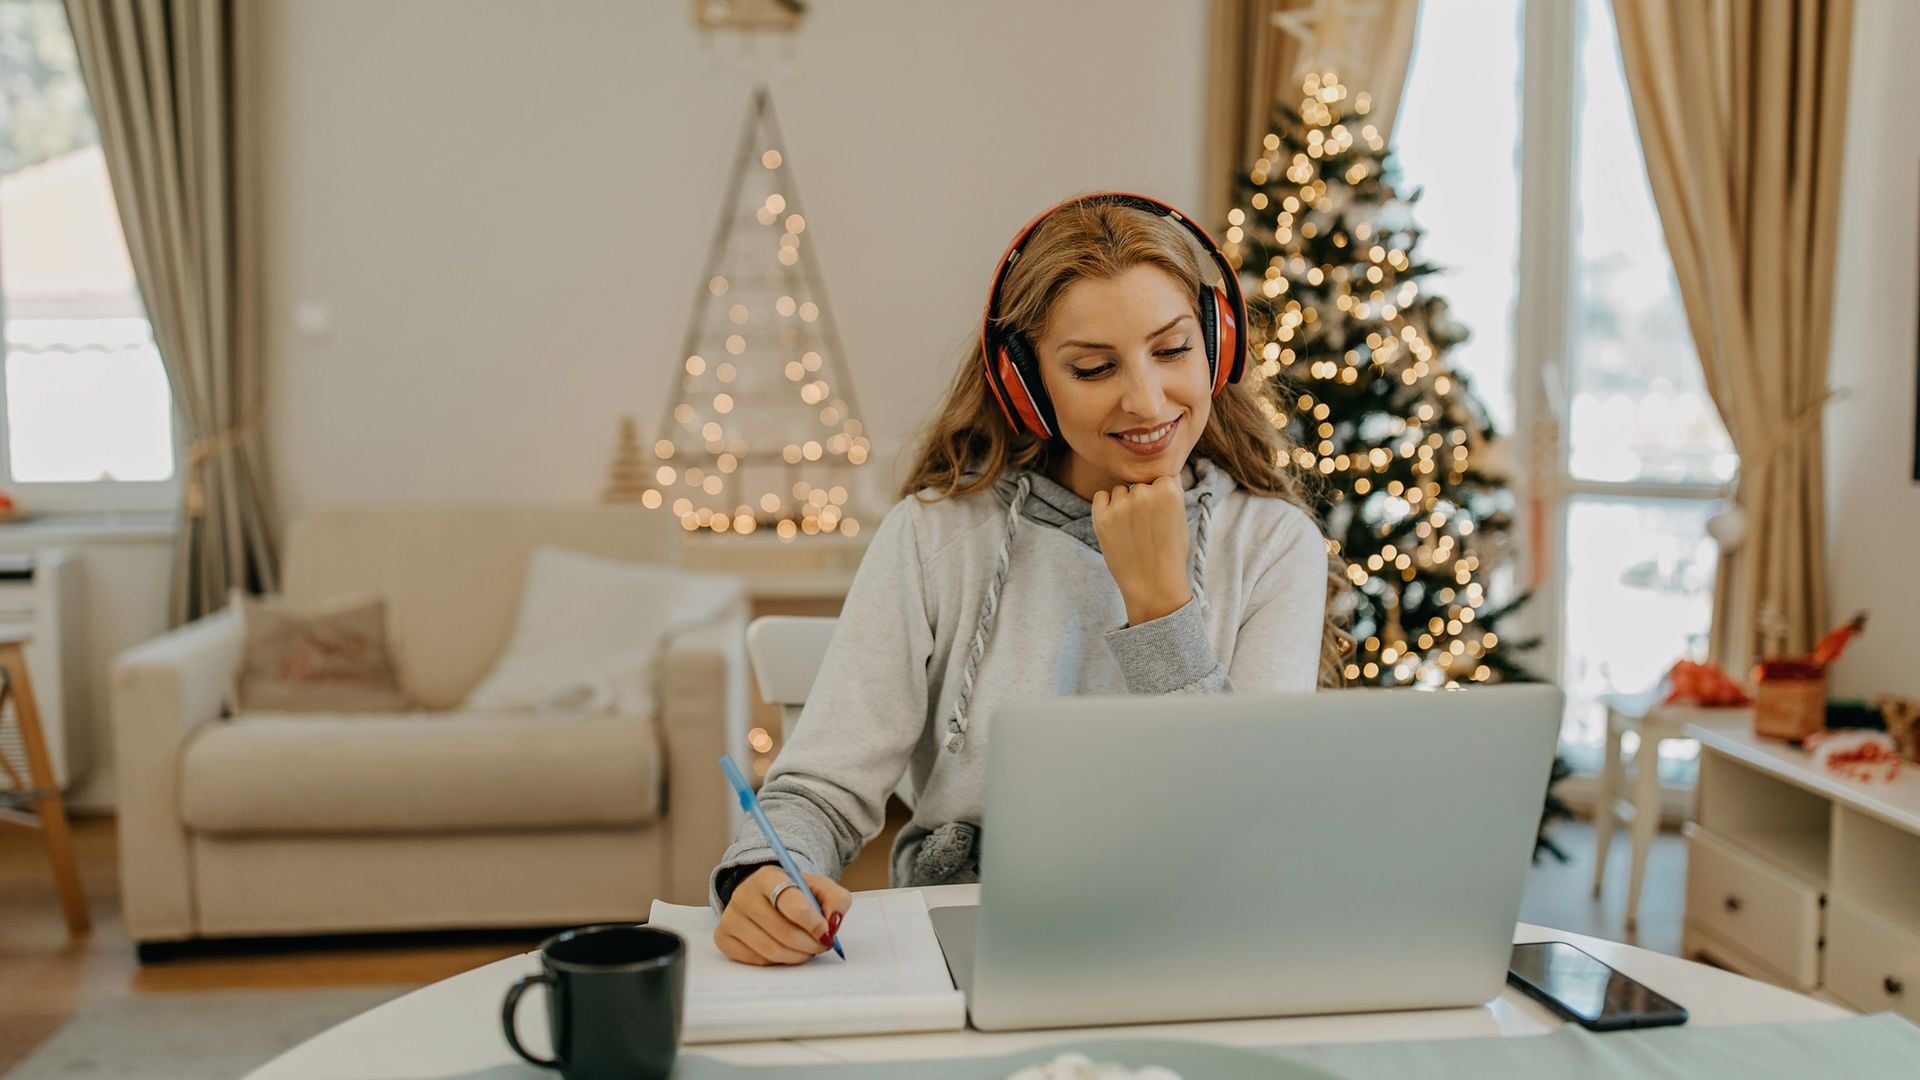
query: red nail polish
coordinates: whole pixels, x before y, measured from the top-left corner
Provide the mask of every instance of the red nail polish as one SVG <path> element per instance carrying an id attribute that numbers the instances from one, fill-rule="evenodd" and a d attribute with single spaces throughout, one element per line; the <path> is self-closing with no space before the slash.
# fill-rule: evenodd
<path id="1" fill-rule="evenodd" d="M 832 939 L 831 932 L 821 935 L 819 939 L 822 946 L 828 948 L 832 948 Z"/>
<path id="2" fill-rule="evenodd" d="M 829 936 L 836 935 L 841 922 L 842 917 L 841 913 L 835 913 L 830 916 L 829 923 Z"/>

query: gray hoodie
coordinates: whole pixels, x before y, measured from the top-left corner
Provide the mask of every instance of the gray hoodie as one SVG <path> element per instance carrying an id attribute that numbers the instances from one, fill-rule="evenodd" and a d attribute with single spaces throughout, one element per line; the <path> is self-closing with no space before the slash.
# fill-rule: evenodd
<path id="1" fill-rule="evenodd" d="M 1182 473 L 1190 532 L 1192 600 L 1165 617 L 1128 627 L 1123 600 L 1098 548 L 1089 502 L 1036 470 L 1001 476 L 991 490 L 935 502 L 905 497 L 881 521 L 858 570 L 808 701 L 758 794 L 769 818 L 802 870 L 835 878 L 884 825 L 886 801 L 904 775 L 914 814 L 891 849 L 891 883 L 908 886 L 977 880 L 986 745 L 994 709 L 1010 700 L 1048 696 L 1312 690 L 1316 682 L 1325 603 L 1327 550 L 1308 514 L 1284 500 L 1250 494 L 1206 458 L 1194 458 Z M 751 820 L 743 822 L 711 878 L 710 901 L 720 910 L 740 877 L 774 857 Z"/>

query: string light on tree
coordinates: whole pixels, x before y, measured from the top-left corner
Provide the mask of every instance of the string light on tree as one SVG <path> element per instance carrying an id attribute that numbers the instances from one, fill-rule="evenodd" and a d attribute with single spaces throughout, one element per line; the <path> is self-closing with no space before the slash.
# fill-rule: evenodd
<path id="1" fill-rule="evenodd" d="M 1343 599 L 1357 645 L 1343 672 L 1349 681 L 1387 685 L 1452 685 L 1529 677 L 1511 656 L 1534 643 L 1511 641 L 1498 625 L 1525 597 L 1495 607 L 1490 597 L 1511 522 L 1507 478 L 1489 469 L 1492 428 L 1462 375 L 1448 367 L 1445 353 L 1467 336 L 1447 315 L 1446 302 L 1423 291 L 1421 279 L 1436 269 L 1420 260 L 1412 210 L 1419 193 L 1400 197 L 1384 137 L 1368 118 L 1373 103 L 1365 92 L 1352 92 L 1329 70 L 1306 75 L 1297 102 L 1277 104 L 1260 155 L 1239 179 L 1222 246 L 1248 294 L 1253 377 L 1265 387 L 1263 413 L 1289 435 L 1293 464 L 1308 477 L 1330 540 L 1353 588 Z"/>
<path id="2" fill-rule="evenodd" d="M 864 427 L 811 248 L 814 233 L 804 214 L 765 86 L 755 90 L 716 234 L 686 333 L 669 400 L 637 501 L 672 512 L 689 532 L 752 534 L 768 529 L 783 542 L 805 535 L 857 535 L 862 526 L 854 471 L 867 462 L 872 448 Z"/>

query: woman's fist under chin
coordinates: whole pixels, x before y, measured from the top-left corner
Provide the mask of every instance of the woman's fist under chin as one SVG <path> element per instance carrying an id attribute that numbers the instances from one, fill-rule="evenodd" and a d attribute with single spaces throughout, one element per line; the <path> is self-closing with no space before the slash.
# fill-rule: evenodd
<path id="1" fill-rule="evenodd" d="M 1128 484 L 1094 492 L 1091 516 L 1104 559 L 1125 601 L 1129 626 L 1161 618 L 1185 605 L 1191 597 L 1186 569 L 1189 551 L 1184 490 L 1175 476 L 1164 476 L 1147 483 Z"/>

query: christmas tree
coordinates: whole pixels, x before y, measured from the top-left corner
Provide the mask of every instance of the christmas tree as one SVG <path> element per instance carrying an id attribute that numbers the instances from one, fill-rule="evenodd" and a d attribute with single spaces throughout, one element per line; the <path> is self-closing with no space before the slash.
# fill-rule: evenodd
<path id="1" fill-rule="evenodd" d="M 1223 251 L 1239 270 L 1248 300 L 1253 377 L 1264 381 L 1263 409 L 1289 435 L 1295 459 L 1353 587 L 1342 601 L 1356 647 L 1343 672 L 1350 683 L 1449 685 L 1528 678 L 1512 655 L 1535 643 L 1509 641 L 1498 626 L 1525 597 L 1495 606 L 1489 593 L 1511 525 L 1507 480 L 1486 465 L 1494 430 L 1463 376 L 1446 364 L 1446 352 L 1467 336 L 1447 315 L 1445 300 L 1422 292 L 1420 280 L 1436 270 L 1415 251 L 1423 232 L 1412 223 L 1418 192 L 1401 197 L 1383 137 L 1367 120 L 1368 94 L 1353 95 L 1329 72 L 1305 77 L 1300 104 L 1276 103 L 1262 155 L 1238 178 Z"/>
<path id="2" fill-rule="evenodd" d="M 642 506 L 669 509 L 688 531 L 745 534 L 771 528 L 782 541 L 818 534 L 855 535 L 863 525 L 853 470 L 867 461 L 872 446 L 863 429 L 821 277 L 811 255 L 812 238 L 766 88 L 757 88 L 742 132 L 716 235 L 698 286 L 675 378 L 639 497 Z"/>
<path id="3" fill-rule="evenodd" d="M 1448 318 L 1445 300 L 1422 292 L 1419 280 L 1437 271 L 1415 252 L 1423 232 L 1412 221 L 1418 191 L 1402 196 L 1384 138 L 1366 118 L 1372 103 L 1327 72 L 1305 77 L 1299 104 L 1276 103 L 1262 154 L 1237 181 L 1223 251 L 1239 272 L 1247 299 L 1253 378 L 1264 381 L 1263 410 L 1288 435 L 1294 459 L 1352 585 L 1337 608 L 1355 640 L 1343 674 L 1355 684 L 1448 686 L 1533 678 L 1513 657 L 1538 643 L 1509 638 L 1499 627 L 1527 598 L 1523 594 L 1496 605 L 1491 594 L 1512 524 L 1507 477 L 1491 464 L 1497 435 L 1463 375 L 1446 364 L 1446 352 L 1466 339 L 1466 330 Z M 1565 761 L 1556 757 L 1535 846 L 1564 862 L 1568 856 L 1545 834 L 1550 822 L 1572 816 L 1551 787 L 1570 772 Z"/>

